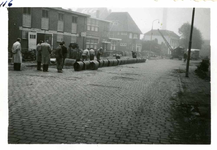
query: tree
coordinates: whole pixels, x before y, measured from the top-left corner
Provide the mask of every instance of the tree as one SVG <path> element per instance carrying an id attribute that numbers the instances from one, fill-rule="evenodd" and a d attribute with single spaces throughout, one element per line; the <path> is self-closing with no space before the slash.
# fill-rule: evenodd
<path id="1" fill-rule="evenodd" d="M 179 34 L 181 34 L 181 38 L 180 42 L 181 46 L 185 47 L 183 48 L 188 48 L 190 35 L 191 25 L 188 23 L 184 23 L 179 29 Z M 200 31 L 200 30 L 195 27 L 193 27 L 192 43 L 192 48 L 199 49 L 201 49 L 201 47 L 203 43 L 202 35 Z"/>

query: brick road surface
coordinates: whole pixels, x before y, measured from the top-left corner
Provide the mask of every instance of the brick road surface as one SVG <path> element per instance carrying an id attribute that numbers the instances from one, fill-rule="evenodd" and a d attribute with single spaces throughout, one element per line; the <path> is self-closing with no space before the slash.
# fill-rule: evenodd
<path id="1" fill-rule="evenodd" d="M 71 69 L 65 69 L 63 74 L 58 74 L 55 68 L 49 68 L 49 72 L 45 73 L 36 71 L 36 69 L 27 69 L 19 72 L 13 71 L 9 71 L 9 116 L 8 139 L 9 143 L 82 143 L 96 143 L 101 144 L 108 143 L 113 144 L 123 143 L 132 144 L 137 143 L 150 144 L 152 143 L 157 144 L 182 143 L 182 139 L 179 139 L 177 131 L 178 125 L 172 114 L 172 106 L 174 102 L 171 98 L 180 90 L 179 78 L 172 72 L 183 63 L 178 60 L 172 60 L 162 59 L 160 60 L 151 60 L 144 63 L 131 64 L 112 67 L 99 68 L 97 71 L 86 71 L 76 72 Z"/>

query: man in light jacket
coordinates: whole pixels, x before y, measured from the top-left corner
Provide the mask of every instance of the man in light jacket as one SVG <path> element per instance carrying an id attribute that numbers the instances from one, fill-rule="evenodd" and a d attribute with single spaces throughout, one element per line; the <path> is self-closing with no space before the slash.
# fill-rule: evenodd
<path id="1" fill-rule="evenodd" d="M 90 60 L 94 60 L 95 52 L 93 48 L 92 48 L 89 50 L 90 54 Z"/>
<path id="2" fill-rule="evenodd" d="M 43 68 L 43 72 L 48 72 L 48 68 L 50 63 L 50 61 L 51 47 L 49 43 L 48 42 L 49 41 L 44 42 L 41 44 L 42 54 L 42 60 Z"/>
<path id="3" fill-rule="evenodd" d="M 89 53 L 88 49 L 85 49 L 82 54 L 82 61 L 85 61 L 83 60 L 87 61 L 88 59 Z"/>
<path id="4" fill-rule="evenodd" d="M 21 42 L 20 44 L 21 40 L 19 37 L 16 42 L 13 44 L 12 49 L 14 64 L 14 70 L 19 71 L 21 71 L 22 55 L 21 48 Z"/>

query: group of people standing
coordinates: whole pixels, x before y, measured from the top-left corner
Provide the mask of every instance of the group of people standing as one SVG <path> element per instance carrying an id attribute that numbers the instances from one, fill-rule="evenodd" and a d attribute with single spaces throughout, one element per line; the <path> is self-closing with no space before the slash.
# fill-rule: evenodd
<path id="1" fill-rule="evenodd" d="M 36 54 L 37 66 L 37 70 L 41 71 L 41 62 L 43 65 L 43 70 L 44 72 L 48 72 L 48 67 L 50 63 L 50 55 L 52 51 L 51 52 L 51 47 L 47 40 L 46 42 L 40 41 L 37 46 L 36 49 Z M 64 44 L 65 44 L 64 40 L 63 42 L 60 42 L 58 46 L 53 52 L 53 53 L 56 58 L 57 69 L 58 73 L 62 73 L 63 72 L 62 70 L 64 65 L 65 59 L 67 56 L 67 49 Z"/>
<path id="2" fill-rule="evenodd" d="M 82 61 L 85 61 L 83 60 L 87 61 L 89 58 L 90 61 L 95 59 L 95 55 L 97 59 L 98 62 L 100 60 L 100 56 L 101 56 L 103 52 L 102 53 L 103 49 L 102 47 L 96 50 L 92 49 L 93 48 L 88 48 L 84 50 L 83 49 L 82 56 Z"/>
<path id="3" fill-rule="evenodd" d="M 95 59 L 95 55 L 97 60 L 100 60 L 100 56 L 101 56 L 103 52 L 103 48 L 102 47 L 96 50 L 88 48 L 84 50 L 80 49 L 79 48 L 77 44 L 74 45 L 70 44 L 69 47 L 68 51 L 64 41 L 60 42 L 56 49 L 52 51 L 51 47 L 48 41 L 41 41 L 37 44 L 36 48 L 36 52 L 37 70 L 39 71 L 48 72 L 48 70 L 50 62 L 51 54 L 56 58 L 57 71 L 58 73 L 62 73 L 64 71 L 62 71 L 64 66 L 65 60 L 67 57 L 72 58 L 77 60 L 75 61 L 82 61 L 93 60 Z M 14 64 L 14 70 L 20 71 L 21 69 L 22 57 L 21 44 L 21 40 L 19 37 L 16 42 L 13 44 L 12 49 L 13 58 Z M 41 69 L 41 66 L 43 66 L 43 69 Z"/>

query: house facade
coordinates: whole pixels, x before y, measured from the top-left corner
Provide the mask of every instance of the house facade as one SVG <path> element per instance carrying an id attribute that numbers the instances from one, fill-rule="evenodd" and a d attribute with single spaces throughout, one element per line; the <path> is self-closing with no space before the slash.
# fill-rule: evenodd
<path id="1" fill-rule="evenodd" d="M 110 42 L 111 40 L 110 50 L 127 51 L 127 52 L 134 51 L 141 52 L 142 48 L 142 42 L 140 39 L 140 34 L 142 34 L 142 33 L 138 27 L 129 14 L 130 13 L 124 12 L 113 12 L 105 19 L 111 21 L 109 36 Z"/>
<path id="2" fill-rule="evenodd" d="M 110 22 L 105 20 L 100 19 L 91 17 L 87 19 L 87 27 L 86 44 L 86 48 L 90 48 L 97 49 L 101 47 L 102 47 L 104 51 L 105 51 L 109 50 L 109 46 L 111 42 L 110 42 L 108 38 L 109 32 L 109 30 Z"/>
<path id="3" fill-rule="evenodd" d="M 57 47 L 59 42 L 64 41 L 67 47 L 71 43 L 78 43 L 80 48 L 84 48 L 85 41 L 81 35 L 82 32 L 86 32 L 87 22 L 87 18 L 89 18 L 89 15 L 76 12 L 59 8 L 38 8 L 35 7 L 31 8 L 8 8 L 9 20 L 9 43 L 8 48 L 10 49 L 12 45 L 16 40 L 17 38 L 21 38 L 22 47 L 22 51 L 27 51 L 32 49 L 36 49 L 36 45 L 40 40 L 44 41 L 48 41 L 52 48 L 52 49 Z"/>
<path id="4" fill-rule="evenodd" d="M 169 44 L 173 49 L 179 46 L 179 41 L 180 37 L 175 33 L 173 31 L 165 30 L 160 30 L 160 31 Z M 154 40 L 157 41 L 158 44 L 163 44 L 167 45 L 165 41 L 161 35 L 158 30 L 151 30 L 144 34 L 143 40 L 146 41 Z M 167 52 L 165 52 L 163 53 L 170 54 L 171 54 L 170 50 L 168 47 Z"/>

